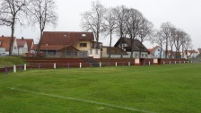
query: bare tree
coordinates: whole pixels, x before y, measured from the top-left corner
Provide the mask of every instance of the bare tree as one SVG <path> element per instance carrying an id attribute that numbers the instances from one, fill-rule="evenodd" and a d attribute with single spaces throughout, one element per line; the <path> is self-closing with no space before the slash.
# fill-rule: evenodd
<path id="1" fill-rule="evenodd" d="M 134 44 L 134 38 L 135 40 L 137 36 L 139 32 L 138 33 L 140 25 L 142 22 L 144 17 L 142 15 L 138 10 L 134 9 L 130 9 L 128 10 L 127 10 L 125 22 L 126 26 L 126 32 L 130 39 L 131 47 L 131 56 L 129 57 L 133 58 Z"/>
<path id="2" fill-rule="evenodd" d="M 92 2 L 92 7 L 91 11 L 89 11 L 85 12 L 82 16 L 82 22 L 81 24 L 83 29 L 85 29 L 87 31 L 92 31 L 94 33 L 95 39 L 98 44 L 99 40 L 100 34 L 102 31 L 102 27 L 103 19 L 105 11 L 105 9 L 103 5 L 98 1 L 94 2 Z M 96 45 L 96 48 L 98 48 L 98 45 Z"/>
<path id="3" fill-rule="evenodd" d="M 29 17 L 31 25 L 33 25 L 33 26 L 37 24 L 39 26 L 40 32 L 40 37 L 37 49 L 37 53 L 38 51 L 39 53 L 41 44 L 43 32 L 45 28 L 48 24 L 50 24 L 54 26 L 56 26 L 58 17 L 56 11 L 55 13 L 56 8 L 55 1 L 53 0 L 31 0 L 31 1 L 28 8 L 30 13 L 29 12 Z"/>
<path id="4" fill-rule="evenodd" d="M 169 39 L 171 35 L 171 26 L 172 26 L 170 22 L 165 22 L 167 23 L 162 23 L 161 28 L 163 38 L 164 36 L 165 42 L 165 49 L 166 53 L 165 58 L 167 58 L 167 55 L 169 43 Z"/>
<path id="5" fill-rule="evenodd" d="M 124 6 L 119 6 L 115 8 L 114 9 L 114 14 L 116 18 L 116 22 L 117 26 L 116 32 L 120 38 L 126 37 L 126 33 L 125 22 L 126 20 L 125 19 L 127 11 L 127 8 Z M 121 58 L 123 58 L 123 53 L 121 53 Z M 121 46 L 121 48 L 123 48 L 122 43 L 120 44 Z"/>
<path id="6" fill-rule="evenodd" d="M 150 40 L 152 43 L 156 43 L 157 44 L 162 48 L 163 48 L 163 45 L 165 42 L 163 37 L 161 31 L 154 31 L 156 32 L 152 35 L 154 36 L 150 38 Z M 160 51 L 160 58 L 162 58 L 162 51 Z"/>
<path id="7" fill-rule="evenodd" d="M 23 20 L 22 16 L 25 10 L 26 1 L 24 0 L 1 0 L 2 2 L 1 1 L 0 12 L 0 25 L 5 25 L 10 27 L 11 29 L 11 38 L 9 46 L 9 55 L 12 55 L 13 41 L 14 38 L 15 26 L 18 21 L 21 25 L 22 23 L 22 18 Z"/>
<path id="8" fill-rule="evenodd" d="M 103 24 L 103 30 L 107 37 L 108 34 L 110 38 L 109 47 L 109 56 L 108 56 L 110 59 L 111 55 L 111 51 L 112 41 L 112 36 L 114 32 L 114 31 L 117 27 L 115 26 L 117 25 L 116 22 L 116 18 L 114 14 L 114 9 L 110 8 L 111 9 L 107 9 L 106 14 L 104 16 L 104 20 L 105 22 Z"/>
<path id="9" fill-rule="evenodd" d="M 184 41 L 187 34 L 182 30 L 181 29 L 177 29 L 175 38 L 174 43 L 176 50 L 176 57 L 174 58 L 176 58 L 180 57 L 180 49 L 184 42 L 185 44 L 185 41 Z"/>
<path id="10" fill-rule="evenodd" d="M 173 58 L 173 50 L 174 44 L 176 37 L 175 39 L 176 35 L 176 28 L 172 26 L 170 29 L 171 31 L 171 36 L 169 38 L 169 45 L 171 49 L 171 53 L 170 58 Z"/>
<path id="11" fill-rule="evenodd" d="M 144 18 L 141 24 L 140 25 L 138 32 L 138 36 L 139 36 L 141 42 L 139 54 L 140 56 L 139 57 L 141 58 L 141 54 L 143 47 L 142 49 L 142 44 L 144 41 L 145 39 L 146 41 L 146 37 L 147 38 L 151 35 L 153 27 L 153 24 L 151 22 Z"/>

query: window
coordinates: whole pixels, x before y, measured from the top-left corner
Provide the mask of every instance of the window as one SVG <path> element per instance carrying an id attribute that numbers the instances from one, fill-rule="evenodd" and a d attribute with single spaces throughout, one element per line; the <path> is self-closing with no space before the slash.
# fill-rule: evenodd
<path id="1" fill-rule="evenodd" d="M 87 43 L 80 43 L 80 47 L 87 47 Z"/>
<path id="2" fill-rule="evenodd" d="M 82 37 L 86 37 L 86 34 L 82 34 Z"/>

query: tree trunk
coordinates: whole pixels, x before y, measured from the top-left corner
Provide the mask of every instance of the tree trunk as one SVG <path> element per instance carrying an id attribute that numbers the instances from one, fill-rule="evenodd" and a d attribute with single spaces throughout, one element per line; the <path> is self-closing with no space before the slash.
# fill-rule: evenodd
<path id="1" fill-rule="evenodd" d="M 110 31 L 110 40 L 109 49 L 110 47 L 109 52 L 109 58 L 111 58 L 111 51 L 112 39 L 112 33 Z"/>
<path id="2" fill-rule="evenodd" d="M 133 51 L 134 39 L 131 38 L 131 53 L 130 58 L 133 58 Z"/>
<path id="3" fill-rule="evenodd" d="M 9 56 L 11 56 L 13 51 L 12 52 L 13 47 L 13 43 L 14 39 L 13 41 L 14 37 L 14 29 L 15 31 L 14 26 L 15 26 L 14 21 L 11 26 L 11 36 L 9 48 Z"/>

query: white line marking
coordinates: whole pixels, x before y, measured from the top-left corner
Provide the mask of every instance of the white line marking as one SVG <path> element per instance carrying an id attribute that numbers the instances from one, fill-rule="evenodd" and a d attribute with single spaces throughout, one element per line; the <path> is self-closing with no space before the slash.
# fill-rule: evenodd
<path id="1" fill-rule="evenodd" d="M 126 110 L 138 112 L 147 113 L 157 113 L 155 112 L 148 111 L 144 110 L 141 110 L 133 108 L 121 106 L 110 104 L 99 102 L 87 100 L 79 99 L 70 97 L 66 97 L 57 95 L 49 94 L 37 92 L 26 90 L 20 89 L 15 87 L 19 87 L 17 86 L 13 87 L 8 89 L 19 91 L 21 92 L 25 92 L 27 93 L 39 95 L 51 97 L 56 98 L 64 99 L 74 101 L 86 103 L 91 104 L 106 106 L 108 107 L 121 109 Z"/>

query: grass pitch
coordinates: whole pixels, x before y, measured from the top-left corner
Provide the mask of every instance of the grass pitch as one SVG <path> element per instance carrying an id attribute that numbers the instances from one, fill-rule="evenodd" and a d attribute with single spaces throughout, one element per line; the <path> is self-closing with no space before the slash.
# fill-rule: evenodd
<path id="1" fill-rule="evenodd" d="M 135 67 L 137 66 L 123 67 L 113 67 L 91 68 L 74 69 L 30 70 L 25 72 L 11 73 L 7 76 L 0 72 L 0 113 L 96 113 L 168 113 L 200 113 L 201 109 L 201 64 L 178 64 L 176 65 L 148 66 Z"/>

